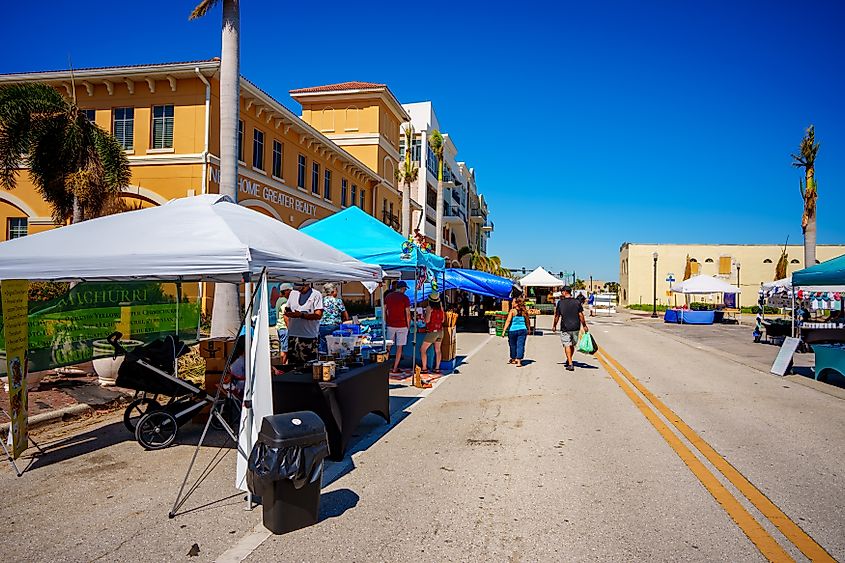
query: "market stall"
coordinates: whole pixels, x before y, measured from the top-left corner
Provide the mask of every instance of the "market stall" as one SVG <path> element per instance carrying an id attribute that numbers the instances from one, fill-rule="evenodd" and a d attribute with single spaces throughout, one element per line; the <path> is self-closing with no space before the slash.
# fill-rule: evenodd
<path id="1" fill-rule="evenodd" d="M 445 260 L 405 238 L 394 230 L 357 207 L 353 206 L 303 228 L 303 232 L 336 248 L 363 262 L 380 266 L 387 275 L 410 277 L 413 281 L 409 284 L 421 290 L 427 282 L 431 288 L 441 292 L 445 267 Z M 423 335 L 417 332 L 417 322 L 411 328 L 413 337 L 409 339 L 408 349 L 403 352 L 403 360 L 410 358 L 412 366 L 416 364 L 416 352 Z M 379 309 L 380 318 L 384 332 L 384 316 Z M 417 310 L 417 300 L 413 299 L 412 310 Z"/>
<path id="2" fill-rule="evenodd" d="M 240 430 L 229 428 L 224 418 L 219 419 L 239 445 L 237 486 L 246 489 L 244 480 L 246 461 L 262 418 L 273 413 L 267 313 L 267 278 L 304 282 L 331 281 L 360 281 L 379 282 L 384 275 L 380 267 L 363 263 L 272 218 L 238 205 L 226 196 L 205 195 L 174 200 L 164 205 L 95 219 L 5 242 L 0 243 L 0 280 L 105 281 L 196 281 L 245 283 L 246 306 L 245 355 L 246 384 Z M 260 281 L 258 294 L 261 307 L 254 303 L 252 288 L 255 281 Z"/>
<path id="3" fill-rule="evenodd" d="M 793 273 L 792 278 L 796 299 L 810 304 L 810 309 L 829 311 L 828 317 L 825 322 L 805 321 L 801 320 L 798 324 L 802 340 L 807 344 L 811 344 L 815 353 L 815 379 L 825 378 L 831 371 L 845 377 L 845 320 L 842 315 L 845 310 L 845 255 L 827 261 Z"/>
<path id="4" fill-rule="evenodd" d="M 689 301 L 690 295 L 735 294 L 740 293 L 740 289 L 718 278 L 705 275 L 698 275 L 671 286 L 670 291 L 684 295 L 688 305 L 684 308 L 668 308 L 664 315 L 664 322 L 683 324 L 709 325 L 723 320 L 724 312 L 717 310 L 689 310 Z"/>

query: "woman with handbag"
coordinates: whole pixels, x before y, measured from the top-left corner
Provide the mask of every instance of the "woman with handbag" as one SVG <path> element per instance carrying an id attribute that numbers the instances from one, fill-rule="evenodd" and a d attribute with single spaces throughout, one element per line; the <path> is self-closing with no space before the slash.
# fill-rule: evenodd
<path id="1" fill-rule="evenodd" d="M 513 300 L 513 305 L 509 313 L 504 326 L 502 335 L 507 337 L 509 342 L 510 354 L 509 364 L 514 364 L 521 368 L 524 357 L 525 343 L 527 338 L 530 322 L 527 308 L 523 297 L 518 297 Z"/>

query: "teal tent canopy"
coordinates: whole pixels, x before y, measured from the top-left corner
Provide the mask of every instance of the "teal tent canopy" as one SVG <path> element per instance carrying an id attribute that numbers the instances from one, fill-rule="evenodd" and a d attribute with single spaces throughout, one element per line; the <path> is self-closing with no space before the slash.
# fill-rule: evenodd
<path id="1" fill-rule="evenodd" d="M 817 291 L 841 291 L 845 290 L 845 254 L 838 257 L 810 267 L 797 271 L 792 274 L 792 283 L 793 287 Z"/>
<path id="2" fill-rule="evenodd" d="M 412 270 L 419 266 L 425 266 L 431 273 L 442 272 L 446 266 L 444 258 L 421 250 L 414 245 L 407 254 L 403 252 L 403 243 L 407 242 L 403 236 L 357 207 L 353 206 L 301 229 L 305 233 L 363 262 L 381 266 L 383 270 Z"/>

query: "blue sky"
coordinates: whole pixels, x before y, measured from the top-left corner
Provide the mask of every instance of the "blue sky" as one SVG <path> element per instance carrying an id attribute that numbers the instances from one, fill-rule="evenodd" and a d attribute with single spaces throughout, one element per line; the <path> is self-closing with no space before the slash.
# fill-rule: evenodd
<path id="1" fill-rule="evenodd" d="M 806 126 L 814 122 L 821 147 L 817 162 L 819 243 L 845 243 L 845 72 L 844 4 L 840 2 L 545 2 L 517 4 L 378 2 L 352 3 L 327 0 L 319 3 L 242 0 L 242 73 L 292 108 L 299 108 L 286 94 L 291 88 L 350 80 L 386 82 L 402 102 L 432 99 L 444 128 L 454 137 L 462 159 L 476 168 L 480 188 L 489 200 L 496 228 L 488 249 L 513 267 L 542 265 L 611 280 L 618 276 L 618 252 L 621 242 L 774 243 L 801 242 L 799 172 L 789 164 Z M 142 4 L 99 1 L 84 2 L 16 3 L 6 8 L 0 73 L 65 68 L 71 55 L 75 67 L 203 59 L 219 55 L 219 7 L 205 21 L 188 22 L 193 1 L 150 0 Z"/>

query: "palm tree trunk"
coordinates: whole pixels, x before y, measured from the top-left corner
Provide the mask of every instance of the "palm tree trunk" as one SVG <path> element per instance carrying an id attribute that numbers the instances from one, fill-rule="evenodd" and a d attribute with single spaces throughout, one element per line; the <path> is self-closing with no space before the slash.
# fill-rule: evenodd
<path id="1" fill-rule="evenodd" d="M 814 177 L 814 167 L 808 166 L 806 170 L 806 175 L 805 188 L 806 192 L 805 201 L 805 211 L 807 219 L 807 224 L 804 230 L 804 268 L 816 265 L 816 225 L 817 195 Z"/>
<path id="2" fill-rule="evenodd" d="M 404 189 L 402 195 L 402 233 L 405 238 L 408 238 L 410 234 L 411 214 L 410 194 L 411 186 L 411 182 L 405 182 Z"/>
<path id="3" fill-rule="evenodd" d="M 220 75 L 220 174 L 219 191 L 221 195 L 227 195 L 237 202 L 238 172 L 238 156 L 237 152 L 239 109 L 239 0 L 223 0 L 222 41 Z M 237 335 L 240 321 L 239 293 L 237 284 L 216 284 L 212 312 L 211 337 Z"/>
<path id="4" fill-rule="evenodd" d="M 816 216 L 814 212 L 808 215 L 808 222 L 804 232 L 804 267 L 810 267 L 816 264 Z"/>
<path id="5" fill-rule="evenodd" d="M 438 256 L 442 255 L 443 233 L 443 218 L 444 214 L 442 170 L 443 170 L 443 162 L 440 158 L 439 163 L 437 191 L 436 212 L 436 240 L 435 251 Z"/>

